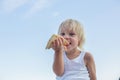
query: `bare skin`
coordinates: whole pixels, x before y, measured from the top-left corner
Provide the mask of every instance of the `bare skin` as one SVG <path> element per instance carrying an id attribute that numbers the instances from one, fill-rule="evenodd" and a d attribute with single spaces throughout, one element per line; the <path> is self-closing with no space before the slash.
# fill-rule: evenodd
<path id="1" fill-rule="evenodd" d="M 86 52 L 86 54 L 84 58 L 85 63 L 87 67 L 89 74 L 90 80 L 98 80 L 96 78 L 96 74 L 95 63 L 92 55 L 88 52 Z"/>
<path id="2" fill-rule="evenodd" d="M 52 48 L 53 48 L 55 52 L 54 57 L 53 69 L 54 73 L 58 76 L 62 76 L 64 72 L 64 67 L 63 54 L 63 49 L 62 42 L 63 40 L 58 38 L 58 39 L 53 42 L 53 44 Z"/>

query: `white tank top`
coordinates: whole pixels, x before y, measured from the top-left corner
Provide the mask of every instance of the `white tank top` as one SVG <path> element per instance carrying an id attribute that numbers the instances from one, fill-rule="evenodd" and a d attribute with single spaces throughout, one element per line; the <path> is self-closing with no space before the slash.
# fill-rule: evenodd
<path id="1" fill-rule="evenodd" d="M 64 62 L 65 70 L 63 75 L 62 76 L 58 76 L 57 75 L 56 80 L 90 80 L 89 75 L 89 74 L 86 67 L 84 63 L 84 59 L 85 53 L 84 51 L 81 51 L 80 55 L 74 59 L 71 60 L 69 59 L 68 58 L 64 52 Z"/>

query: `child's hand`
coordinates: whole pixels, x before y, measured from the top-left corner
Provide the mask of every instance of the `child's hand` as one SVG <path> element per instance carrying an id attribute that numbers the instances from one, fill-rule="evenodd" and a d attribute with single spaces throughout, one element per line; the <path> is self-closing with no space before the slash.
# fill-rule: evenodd
<path id="1" fill-rule="evenodd" d="M 63 37 L 59 35 L 53 34 L 49 40 L 47 44 L 46 49 L 48 49 L 52 48 L 56 51 L 57 50 L 62 49 L 63 45 L 64 47 L 69 44 L 69 42 L 63 38 Z"/>
<path id="2" fill-rule="evenodd" d="M 60 37 L 58 37 L 58 38 L 53 41 L 52 40 L 51 48 L 56 52 L 62 51 L 64 48 L 64 44 L 63 46 L 64 40 L 64 38 Z"/>

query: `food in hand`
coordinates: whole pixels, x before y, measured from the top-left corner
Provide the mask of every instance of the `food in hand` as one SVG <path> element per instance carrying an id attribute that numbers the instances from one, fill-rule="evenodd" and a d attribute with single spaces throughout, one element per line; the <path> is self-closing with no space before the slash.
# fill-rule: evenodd
<path id="1" fill-rule="evenodd" d="M 61 36 L 56 34 L 53 34 L 49 40 L 46 46 L 46 49 L 50 49 L 52 45 L 52 42 L 58 38 L 63 38 L 63 46 L 66 46 L 70 43 L 68 41 Z"/>

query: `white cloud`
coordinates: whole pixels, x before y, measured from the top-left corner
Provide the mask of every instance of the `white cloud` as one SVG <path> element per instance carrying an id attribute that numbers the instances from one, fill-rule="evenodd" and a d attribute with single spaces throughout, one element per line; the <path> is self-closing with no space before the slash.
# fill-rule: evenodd
<path id="1" fill-rule="evenodd" d="M 31 16 L 36 13 L 44 9 L 49 6 L 50 2 L 51 4 L 53 0 L 48 0 L 50 1 L 46 0 L 33 0 L 35 1 L 31 0 L 3 0 L 2 4 L 2 8 L 4 12 L 4 13 L 8 13 L 9 14 L 15 12 L 15 10 L 22 8 L 24 7 L 22 6 L 26 6 L 29 8 L 25 11 L 24 12 L 25 17 L 27 17 Z"/>
<path id="2" fill-rule="evenodd" d="M 22 6 L 23 5 L 29 1 L 27 0 L 3 0 L 3 4 L 2 5 L 3 11 L 7 12 L 5 13 L 10 13 L 14 11 L 18 8 Z"/>
<path id="3" fill-rule="evenodd" d="M 48 1 L 46 0 L 37 0 L 30 9 L 26 12 L 25 17 L 31 16 L 32 15 L 37 12 L 42 10 L 46 7 L 48 6 Z"/>

